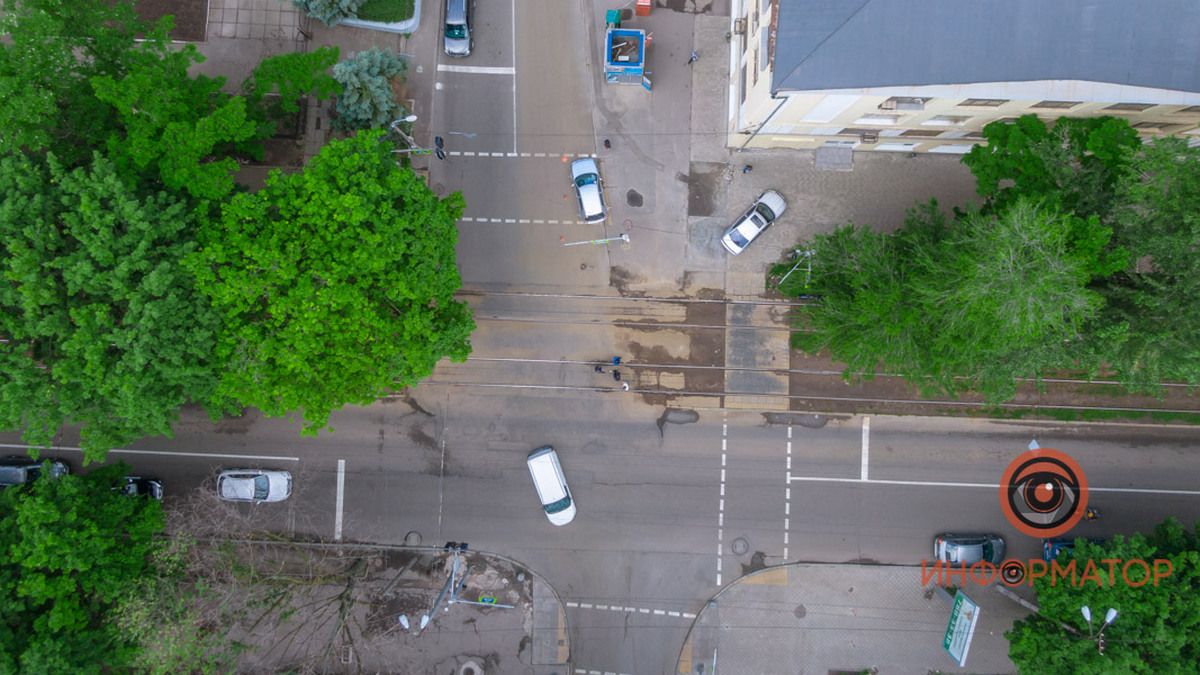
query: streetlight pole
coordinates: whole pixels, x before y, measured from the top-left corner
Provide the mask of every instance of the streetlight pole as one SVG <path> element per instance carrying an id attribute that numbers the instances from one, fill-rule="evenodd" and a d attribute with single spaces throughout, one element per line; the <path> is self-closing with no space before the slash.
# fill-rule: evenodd
<path id="1" fill-rule="evenodd" d="M 626 243 L 630 241 L 629 235 L 626 232 L 618 236 L 600 239 L 571 242 L 564 242 L 561 246 L 573 246 L 587 244 L 606 244 L 609 242 L 619 240 Z"/>
<path id="2" fill-rule="evenodd" d="M 1106 613 L 1104 622 L 1099 631 L 1093 632 L 1093 627 L 1090 607 L 1086 606 L 1081 606 L 1081 613 L 1087 622 L 1089 630 L 1089 637 L 1096 642 L 1099 654 L 1104 655 L 1105 642 L 1103 635 L 1105 629 L 1114 622 L 1118 615 L 1118 611 L 1114 608 L 1109 608 Z"/>

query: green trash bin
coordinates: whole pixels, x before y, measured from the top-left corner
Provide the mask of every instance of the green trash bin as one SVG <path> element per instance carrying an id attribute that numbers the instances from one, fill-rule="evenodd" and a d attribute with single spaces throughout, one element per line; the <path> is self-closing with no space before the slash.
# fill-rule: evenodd
<path id="1" fill-rule="evenodd" d="M 619 28 L 621 21 L 621 10 L 617 9 L 606 10 L 606 23 L 609 28 Z"/>

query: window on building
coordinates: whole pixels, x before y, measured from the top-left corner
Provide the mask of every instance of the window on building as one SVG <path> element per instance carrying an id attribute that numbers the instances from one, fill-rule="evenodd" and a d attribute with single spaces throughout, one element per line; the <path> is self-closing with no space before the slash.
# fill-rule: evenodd
<path id="1" fill-rule="evenodd" d="M 985 138 L 981 131 L 970 131 L 961 137 L 965 139 L 976 140 L 981 140 Z"/>
<path id="2" fill-rule="evenodd" d="M 1176 126 L 1178 126 L 1167 122 L 1157 121 L 1142 121 L 1132 125 L 1135 129 L 1139 129 L 1151 131 L 1167 131 Z"/>
<path id="3" fill-rule="evenodd" d="M 891 97 L 879 104 L 878 109 L 885 110 L 918 111 L 924 110 L 925 103 L 932 99 L 928 98 L 912 97 Z"/>
<path id="4" fill-rule="evenodd" d="M 913 152 L 918 145 L 915 143 L 882 143 L 875 146 L 875 149 L 879 151 L 907 152 Z"/>
<path id="5" fill-rule="evenodd" d="M 1138 112 L 1146 110 L 1154 106 L 1156 104 L 1144 103 L 1118 103 L 1104 108 L 1104 110 L 1130 112 Z"/>
<path id="6" fill-rule="evenodd" d="M 908 129 L 910 130 L 905 130 L 899 135 L 907 137 L 938 137 L 943 131 L 936 129 Z"/>
<path id="7" fill-rule="evenodd" d="M 744 64 L 741 70 L 740 85 L 740 100 L 744 105 L 747 95 L 747 74 Z"/>
<path id="8" fill-rule="evenodd" d="M 964 116 L 939 115 L 921 122 L 921 126 L 957 126 L 965 123 L 971 118 Z"/>
<path id="9" fill-rule="evenodd" d="M 876 114 L 868 114 L 857 119 L 854 123 L 861 124 L 888 126 L 897 124 L 901 117 L 900 115 Z"/>
<path id="10" fill-rule="evenodd" d="M 870 134 L 877 134 L 879 130 L 864 128 L 843 128 L 837 134 L 842 135 L 863 136 Z"/>
<path id="11" fill-rule="evenodd" d="M 1176 113 L 1195 114 L 1200 114 L 1200 106 L 1189 106 L 1175 111 Z"/>
<path id="12" fill-rule="evenodd" d="M 755 50 L 753 57 L 753 67 L 752 71 L 753 83 L 755 86 L 757 83 L 759 71 L 758 65 L 759 61 L 759 51 Z"/>
<path id="13" fill-rule="evenodd" d="M 963 101 L 958 106 L 981 107 L 998 107 L 1010 101 L 1006 99 L 969 98 Z"/>
<path id="14" fill-rule="evenodd" d="M 1069 109 L 1081 104 L 1083 102 L 1077 101 L 1044 100 L 1037 103 L 1030 107 L 1037 109 Z"/>

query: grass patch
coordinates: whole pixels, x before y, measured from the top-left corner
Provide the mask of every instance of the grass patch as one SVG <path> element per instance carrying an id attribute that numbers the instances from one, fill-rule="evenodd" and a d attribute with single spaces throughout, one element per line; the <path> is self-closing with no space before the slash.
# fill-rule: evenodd
<path id="1" fill-rule="evenodd" d="M 358 19 L 387 23 L 396 23 L 412 18 L 414 10 L 414 0 L 367 0 L 359 8 L 356 13 Z"/>

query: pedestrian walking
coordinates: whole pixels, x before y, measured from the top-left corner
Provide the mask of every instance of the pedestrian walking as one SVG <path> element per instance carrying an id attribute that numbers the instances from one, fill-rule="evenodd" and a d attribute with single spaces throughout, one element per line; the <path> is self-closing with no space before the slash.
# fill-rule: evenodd
<path id="1" fill-rule="evenodd" d="M 745 174 L 751 173 L 753 169 L 753 165 L 749 164 L 747 164 L 743 166 L 742 173 Z"/>
<path id="2" fill-rule="evenodd" d="M 615 367 L 620 365 L 621 361 L 621 357 L 619 356 L 613 356 L 611 360 L 612 365 Z"/>
<path id="3" fill-rule="evenodd" d="M 594 366 L 594 372 L 599 373 L 603 373 L 605 372 L 602 366 L 598 364 Z"/>
<path id="4" fill-rule="evenodd" d="M 693 50 L 687 62 L 687 65 L 690 65 L 699 60 L 699 55 L 697 51 Z"/>
<path id="5" fill-rule="evenodd" d="M 621 375 L 619 370 L 613 369 L 612 374 L 614 381 L 621 381 Z"/>
<path id="6" fill-rule="evenodd" d="M 611 149 L 611 141 L 607 138 L 603 140 L 603 145 L 605 149 Z"/>
<path id="7" fill-rule="evenodd" d="M 622 387 L 623 391 L 629 391 L 630 387 L 628 383 L 629 382 L 622 382 Z"/>

